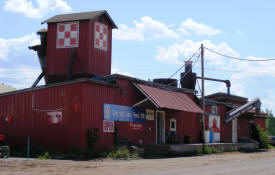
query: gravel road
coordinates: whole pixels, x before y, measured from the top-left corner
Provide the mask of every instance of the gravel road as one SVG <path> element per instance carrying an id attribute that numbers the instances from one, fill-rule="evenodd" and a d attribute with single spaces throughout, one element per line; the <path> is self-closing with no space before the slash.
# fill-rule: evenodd
<path id="1" fill-rule="evenodd" d="M 93 174 L 100 175 L 124 175 L 128 174 L 135 175 L 162 175 L 167 174 L 171 175 L 176 174 L 209 175 L 220 175 L 218 174 L 227 175 L 247 175 L 245 174 L 254 175 L 275 175 L 275 150 L 271 150 L 267 152 L 249 153 L 237 153 L 239 152 L 216 154 L 203 156 L 187 157 L 178 158 L 156 159 L 125 160 L 113 160 L 109 159 L 88 161 L 53 160 L 40 160 L 32 159 L 28 160 L 20 158 L 0 159 L 0 175 L 40 175 L 53 174 L 60 175 L 64 174 L 69 175 L 89 175 Z"/>

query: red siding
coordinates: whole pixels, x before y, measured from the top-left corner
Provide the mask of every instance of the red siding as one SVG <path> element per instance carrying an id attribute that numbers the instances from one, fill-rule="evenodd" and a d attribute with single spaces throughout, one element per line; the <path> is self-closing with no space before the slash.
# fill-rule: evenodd
<path id="1" fill-rule="evenodd" d="M 75 104 L 81 105 L 81 93 L 80 84 L 73 84 L 71 85 L 61 86 L 36 90 L 14 94 L 8 96 L 0 97 L 0 132 L 6 136 L 8 144 L 13 147 L 16 146 L 24 146 L 27 141 L 27 136 L 30 136 L 30 142 L 32 146 L 43 148 L 45 147 L 60 150 L 67 150 L 80 147 L 80 141 L 81 115 L 81 111 L 74 111 L 73 106 Z M 38 109 L 42 110 L 47 109 L 51 109 L 64 108 L 62 112 L 63 116 L 63 120 L 62 125 L 48 124 L 47 121 L 47 112 L 34 110 Z M 8 115 L 12 115 L 12 119 L 10 123 L 7 123 L 3 118 Z M 34 108 L 32 110 L 32 103 Z"/>
<path id="2" fill-rule="evenodd" d="M 72 74 L 79 74 L 100 75 L 102 76 L 111 74 L 111 61 L 112 39 L 112 27 L 105 16 L 101 18 L 101 23 L 108 25 L 108 47 L 107 51 L 102 50 L 100 49 L 94 48 L 94 25 L 95 21 L 99 22 L 99 17 L 92 21 L 87 20 L 83 21 L 79 21 L 79 47 L 76 48 L 76 56 L 74 60 L 72 70 Z M 50 75 L 66 75 L 68 71 L 72 50 L 72 48 L 56 48 L 57 23 L 49 23 L 48 26 L 47 42 L 47 46 L 46 77 Z"/>

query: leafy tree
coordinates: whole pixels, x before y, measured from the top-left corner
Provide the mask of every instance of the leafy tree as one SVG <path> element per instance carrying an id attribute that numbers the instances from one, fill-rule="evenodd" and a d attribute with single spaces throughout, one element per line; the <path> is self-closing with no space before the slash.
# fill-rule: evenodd
<path id="1" fill-rule="evenodd" d="M 268 135 L 272 135 L 275 136 L 275 117 L 273 115 L 271 110 L 266 110 L 267 116 L 266 123 L 266 127 L 267 133 Z"/>

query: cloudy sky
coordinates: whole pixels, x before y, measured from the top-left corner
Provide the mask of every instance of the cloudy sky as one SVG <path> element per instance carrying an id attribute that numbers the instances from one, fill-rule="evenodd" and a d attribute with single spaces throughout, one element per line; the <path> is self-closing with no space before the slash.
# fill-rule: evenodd
<path id="1" fill-rule="evenodd" d="M 80 12 L 106 9 L 118 26 L 118 30 L 113 30 L 112 72 L 125 74 L 143 79 L 165 78 L 169 77 L 192 55 L 196 52 L 202 43 L 210 49 L 232 56 L 250 59 L 274 59 L 275 21 L 275 2 L 271 0 L 259 1 L 239 1 L 235 0 L 229 1 L 201 1 L 195 0 L 191 1 L 175 0 L 168 1 L 152 0 L 125 1 L 127 0 L 103 0 L 99 1 L 89 0 L 0 0 L 0 19 L 1 23 L 0 38 L 0 82 L 19 89 L 30 87 L 41 71 L 36 53 L 26 47 L 40 42 L 35 32 L 48 26 L 39 24 L 51 16 L 62 13 Z M 229 79 L 232 85 L 231 93 L 251 98 L 260 97 L 264 107 L 275 111 L 275 95 L 274 91 L 275 81 L 275 61 L 261 62 L 252 62 L 232 60 L 212 53 L 205 49 L 205 76 L 222 79 Z M 206 81 L 206 94 L 217 92 L 226 92 L 225 84 Z M 200 76 L 200 65 L 198 60 L 193 69 Z M 172 77 L 179 80 L 179 73 Z"/>

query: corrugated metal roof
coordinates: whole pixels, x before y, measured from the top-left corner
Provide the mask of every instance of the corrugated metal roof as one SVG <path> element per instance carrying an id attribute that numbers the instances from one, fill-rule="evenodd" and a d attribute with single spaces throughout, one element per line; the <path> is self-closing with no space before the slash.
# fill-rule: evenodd
<path id="1" fill-rule="evenodd" d="M 64 22 L 71 21 L 75 21 L 84 20 L 93 19 L 100 16 L 105 14 L 109 19 L 112 24 L 112 28 L 117 28 L 116 24 L 114 22 L 106 10 L 102 10 L 100 11 L 84 12 L 80 13 L 76 13 L 66 14 L 56 15 L 42 22 L 41 24 L 47 23 Z"/>
<path id="2" fill-rule="evenodd" d="M 240 116 L 244 113 L 249 111 L 255 108 L 260 109 L 261 103 L 259 98 L 258 97 L 245 104 L 237 108 L 231 110 L 227 112 L 225 118 L 224 117 L 224 122 L 226 123 Z"/>
<path id="3" fill-rule="evenodd" d="M 148 98 L 150 98 L 151 102 L 158 108 L 164 108 L 177 110 L 189 112 L 198 113 L 202 113 L 202 109 L 191 100 L 186 94 L 179 92 L 166 90 L 153 87 L 142 84 L 135 84 L 136 87 Z"/>

